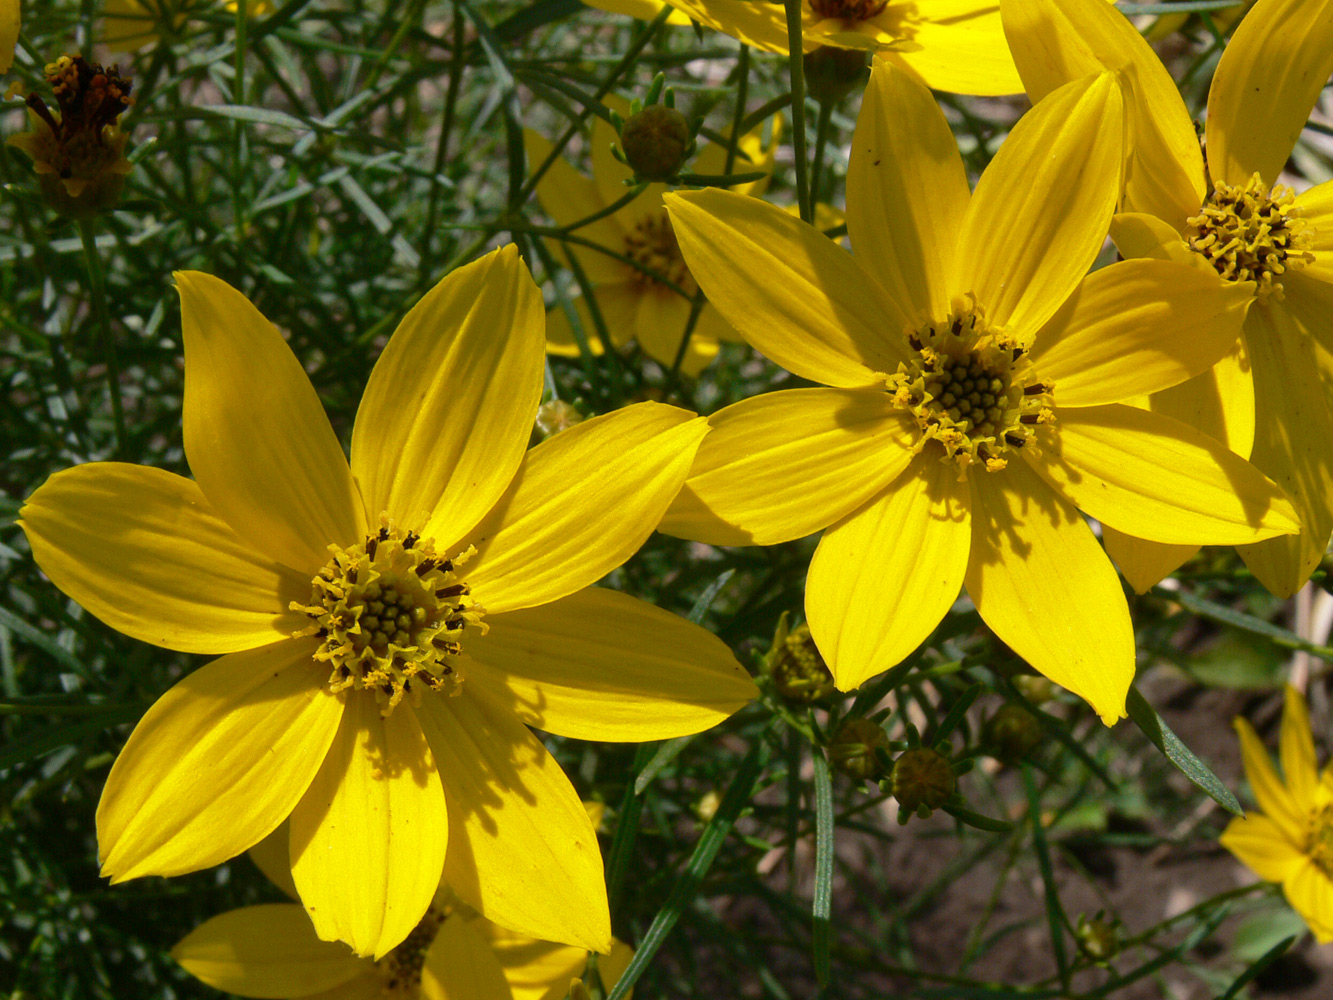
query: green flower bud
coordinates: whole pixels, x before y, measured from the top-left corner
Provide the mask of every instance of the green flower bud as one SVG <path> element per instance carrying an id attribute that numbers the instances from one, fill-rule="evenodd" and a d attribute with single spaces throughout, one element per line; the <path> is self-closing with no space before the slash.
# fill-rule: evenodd
<path id="1" fill-rule="evenodd" d="M 808 93 L 820 103 L 835 104 L 863 85 L 868 77 L 866 50 L 831 46 L 822 46 L 804 54 L 803 58 L 804 74 Z"/>
<path id="2" fill-rule="evenodd" d="M 880 725 L 865 718 L 853 717 L 845 720 L 841 723 L 827 748 L 829 760 L 838 770 L 858 780 L 873 780 L 883 776 L 885 769 L 876 750 L 887 751 L 889 746 L 888 736 Z"/>
<path id="3" fill-rule="evenodd" d="M 1044 733 L 1037 718 L 1028 710 L 1017 704 L 1005 704 L 984 723 L 982 734 L 984 744 L 993 757 L 1006 763 L 1016 763 L 1042 743 Z"/>
<path id="4" fill-rule="evenodd" d="M 665 181 L 674 176 L 683 164 L 689 152 L 692 140 L 689 124 L 685 116 L 673 108 L 655 104 L 648 106 L 625 121 L 620 134 L 622 148 L 627 162 L 638 178 L 653 181 Z"/>
<path id="5" fill-rule="evenodd" d="M 535 420 L 535 426 L 540 438 L 546 439 L 583 421 L 584 417 L 574 406 L 561 400 L 553 400 L 542 404 L 538 409 Z"/>
<path id="6" fill-rule="evenodd" d="M 944 805 L 956 790 L 956 777 L 949 759 L 934 749 L 922 747 L 905 751 L 894 763 L 891 778 L 891 792 L 900 804 L 900 822 L 913 812 L 925 816 Z"/>
<path id="7" fill-rule="evenodd" d="M 1081 952 L 1096 963 L 1107 963 L 1120 952 L 1120 937 L 1117 923 L 1104 920 L 1100 912 L 1096 917 L 1090 920 L 1084 915 L 1080 915 L 1075 933 L 1076 941 Z"/>
<path id="8" fill-rule="evenodd" d="M 1055 694 L 1055 687 L 1049 679 L 1043 676 L 1034 674 L 1020 674 L 1012 677 L 1012 683 L 1025 698 L 1034 705 L 1041 705 L 1051 700 Z"/>
<path id="9" fill-rule="evenodd" d="M 785 634 L 785 620 L 780 626 L 769 655 L 768 668 L 777 692 L 787 701 L 797 704 L 812 704 L 829 698 L 836 690 L 833 677 L 814 643 L 807 625 L 802 624 Z"/>

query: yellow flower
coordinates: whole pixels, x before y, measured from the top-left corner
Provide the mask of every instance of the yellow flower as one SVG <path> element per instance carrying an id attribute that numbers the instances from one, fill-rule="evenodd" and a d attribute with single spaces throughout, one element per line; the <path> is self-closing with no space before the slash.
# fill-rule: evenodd
<path id="1" fill-rule="evenodd" d="M 18 43 L 20 28 L 20 0 L 0 0 L 0 73 L 8 72 L 12 64 L 14 52 Z"/>
<path id="2" fill-rule="evenodd" d="M 1206 163 L 1188 112 L 1165 68 L 1129 21 L 1100 0 L 1004 0 L 1002 10 L 1011 45 L 1031 98 L 1036 100 L 1065 81 L 1104 67 L 1121 72 L 1129 87 L 1131 136 L 1123 203 L 1110 232 L 1123 256 L 1175 259 L 1221 274 L 1229 287 L 1251 287 L 1254 297 L 1238 343 L 1216 368 L 1151 399 L 1150 408 L 1179 418 L 1226 443 L 1279 483 L 1292 500 L 1305 531 L 1241 547 L 1240 554 L 1256 577 L 1275 594 L 1288 597 L 1302 585 L 1322 557 L 1333 528 L 1333 414 L 1319 372 L 1333 343 L 1333 182 L 1319 185 L 1298 196 L 1277 181 L 1318 95 L 1333 70 L 1333 7 L 1304 0 L 1259 0 L 1241 22 L 1219 63 L 1207 101 Z M 1145 591 L 1189 557 L 1196 546 L 1162 546 L 1111 530 L 1106 537 L 1108 549 L 1137 591 Z"/>
<path id="3" fill-rule="evenodd" d="M 662 0 L 583 0 L 586 5 L 605 11 L 623 14 L 644 20 L 650 20 L 658 15 L 662 9 L 668 5 Z M 689 16 L 674 9 L 667 19 L 667 24 L 687 25 L 691 22 Z"/>
<path id="4" fill-rule="evenodd" d="M 901 661 L 929 635 L 965 586 L 985 622 L 1036 669 L 1088 700 L 1108 724 L 1122 715 L 1136 651 L 1126 602 L 1114 570 L 1080 513 L 1173 543 L 1217 537 L 1248 541 L 1296 529 L 1290 506 L 1273 484 L 1224 447 L 1180 422 L 1122 404 L 1126 398 L 1179 382 L 1213 364 L 1234 340 L 1250 291 L 1224 287 L 1218 275 L 1170 261 L 1124 261 L 1086 275 L 1101 246 L 1119 189 L 1122 154 L 1120 90 L 1108 73 L 1060 88 L 1019 121 L 972 193 L 948 124 L 928 90 L 890 63 L 875 66 L 853 139 L 847 183 L 847 222 L 853 255 L 778 208 L 715 190 L 667 196 L 684 257 L 717 308 L 758 351 L 803 378 L 830 386 L 770 393 L 721 409 L 662 531 L 717 544 L 772 544 L 826 529 L 809 570 L 805 607 L 808 626 L 842 691 Z"/>
<path id="5" fill-rule="evenodd" d="M 180 32 L 187 22 L 189 14 L 206 6 L 206 0 L 105 0 L 102 39 L 114 52 L 131 51 L 160 41 L 164 35 L 171 36 Z M 246 11 L 249 16 L 258 16 L 271 13 L 274 8 L 271 0 L 246 0 Z M 234 14 L 239 7 L 239 0 L 225 0 L 224 8 Z"/>
<path id="6" fill-rule="evenodd" d="M 239 854 L 291 818 L 290 857 L 295 884 L 321 938 L 346 940 L 358 954 L 381 958 L 417 925 L 443 876 L 467 904 L 519 933 L 600 950 L 610 942 L 602 863 L 588 815 L 561 769 L 526 725 L 578 739 L 637 741 L 700 731 L 725 718 L 752 697 L 754 686 L 724 645 L 709 633 L 644 602 L 590 585 L 637 551 L 678 491 L 707 425 L 690 412 L 644 403 L 586 421 L 525 452 L 544 383 L 542 301 L 527 269 L 511 245 L 450 274 L 408 313 L 373 369 L 352 434 L 350 464 L 301 365 L 272 326 L 241 293 L 208 274 L 179 273 L 185 353 L 184 446 L 194 480 L 151 468 L 99 462 L 56 473 L 23 506 L 22 522 L 37 562 L 56 585 L 109 625 L 144 641 L 186 652 L 227 654 L 185 677 L 148 709 L 112 768 L 96 815 L 103 872 L 115 881 L 198 870 Z"/>
<path id="7" fill-rule="evenodd" d="M 1280 762 L 1285 781 L 1279 778 L 1259 737 L 1248 721 L 1238 717 L 1234 723 L 1240 739 L 1246 775 L 1261 812 L 1231 820 L 1220 842 L 1264 881 L 1280 882 L 1289 904 L 1303 916 L 1320 944 L 1333 941 L 1333 767 L 1319 774 L 1305 699 L 1289 685 L 1280 730 Z"/>
<path id="8" fill-rule="evenodd" d="M 77 56 L 63 56 L 45 67 L 45 75 L 54 92 L 57 107 L 52 111 L 38 95 L 29 95 L 27 102 L 30 131 L 11 136 L 6 143 L 25 152 L 31 159 L 47 202 L 63 214 L 75 218 L 102 212 L 115 205 L 131 165 L 124 155 L 127 137 L 118 127 L 120 114 L 132 104 L 131 82 L 121 77 L 116 66 L 107 69 Z"/>
<path id="9" fill-rule="evenodd" d="M 653 184 L 621 210 L 573 231 L 576 236 L 592 241 L 640 264 L 640 268 L 598 251 L 568 244 L 568 252 L 573 254 L 596 290 L 596 302 L 613 344 L 619 347 L 635 339 L 646 354 L 668 368 L 674 362 L 691 310 L 690 298 L 698 288 L 683 260 L 663 200 L 666 184 Z M 563 159 L 555 159 L 535 190 L 545 212 L 562 227 L 606 209 L 627 194 L 631 169 L 611 155 L 612 146 L 618 142 L 614 128 L 599 117 L 593 125 L 591 155 L 594 177 L 588 178 Z M 699 313 L 681 368 L 687 375 L 696 376 L 716 357 L 721 340 L 736 341 L 738 336 L 709 303 Z M 762 127 L 751 131 L 738 142 L 732 173 L 771 171 L 781 131 L 781 118 L 776 118 L 768 146 L 763 145 Z M 548 315 L 547 350 L 554 355 L 578 357 L 579 351 L 568 317 L 559 306 Z M 720 175 L 726 168 L 726 148 L 711 143 L 695 158 L 690 168 L 694 173 Z M 543 164 L 553 148 L 545 138 L 527 130 L 524 138 L 530 165 Z M 597 355 L 604 350 L 586 302 L 579 298 L 575 303 L 591 351 Z M 736 185 L 734 190 L 758 197 L 766 188 L 768 179 Z M 607 103 L 628 117 L 628 102 L 611 100 Z"/>
<path id="10" fill-rule="evenodd" d="M 280 903 L 246 907 L 214 917 L 191 932 L 172 949 L 172 955 L 187 971 L 212 987 L 245 997 L 294 998 L 318 994 L 320 1000 L 442 1000 L 465 997 L 471 1000 L 562 1000 L 572 978 L 582 975 L 589 955 L 585 949 L 541 941 L 507 931 L 478 914 L 442 885 L 424 916 L 405 941 L 378 960 L 355 956 L 343 943 L 320 940 L 302 906 Z M 293 899 L 297 897 L 287 864 L 287 841 L 283 827 L 249 852 L 258 866 Z M 608 989 L 617 982 L 634 953 L 627 945 L 613 940 L 610 954 L 599 961 L 599 973 Z"/>
<path id="11" fill-rule="evenodd" d="M 995 0 L 930 0 L 924 3 L 907 0 L 803 0 L 803 42 L 806 52 L 823 45 L 877 50 L 883 59 L 908 70 L 933 89 L 974 95 L 1001 95 L 1019 92 L 1023 87 L 1007 47 Z M 670 0 L 673 7 L 701 23 L 764 50 L 786 54 L 789 50 L 785 4 L 728 0 Z"/>

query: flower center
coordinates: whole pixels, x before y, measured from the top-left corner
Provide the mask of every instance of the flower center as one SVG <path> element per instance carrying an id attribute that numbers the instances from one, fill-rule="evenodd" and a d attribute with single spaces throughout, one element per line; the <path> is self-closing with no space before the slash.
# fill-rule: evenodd
<path id="1" fill-rule="evenodd" d="M 1305 851 L 1315 865 L 1326 875 L 1333 879 L 1333 802 L 1311 813 L 1310 824 Z"/>
<path id="2" fill-rule="evenodd" d="M 624 254 L 647 270 L 655 272 L 687 292 L 693 292 L 691 276 L 682 255 L 667 213 L 663 211 L 643 217 L 625 238 Z M 639 286 L 661 284 L 660 280 L 636 268 L 632 271 L 636 282 Z"/>
<path id="3" fill-rule="evenodd" d="M 896 405 L 914 414 L 921 432 L 914 450 L 919 453 L 929 441 L 937 441 L 944 449 L 944 460 L 957 463 L 961 475 L 973 462 L 981 462 L 988 473 L 1005 468 L 1007 451 L 1035 446 L 1034 435 L 1037 425 L 1054 423 L 1052 401 L 1053 385 L 1033 378 L 1025 347 L 1004 333 L 990 328 L 976 303 L 958 300 L 944 321 L 925 323 L 907 332 L 907 341 L 917 355 L 886 380 Z"/>
<path id="4" fill-rule="evenodd" d="M 436 905 L 431 905 L 412 932 L 397 946 L 375 964 L 383 977 L 383 986 L 385 994 L 418 997 L 426 953 L 439 931 L 447 915 L 446 910 Z"/>
<path id="5" fill-rule="evenodd" d="M 1299 268 L 1315 259 L 1305 248 L 1309 240 L 1306 221 L 1290 213 L 1294 203 L 1294 192 L 1282 184 L 1269 190 L 1256 172 L 1243 187 L 1218 182 L 1197 215 L 1187 221 L 1193 232 L 1188 241 L 1191 249 L 1203 255 L 1224 279 L 1232 281 L 1256 281 L 1261 299 L 1271 294 L 1282 299 L 1282 283 L 1275 279 L 1291 268 Z"/>
<path id="6" fill-rule="evenodd" d="M 455 571 L 475 552 L 471 548 L 450 560 L 436 555 L 432 543 L 411 531 L 404 533 L 382 515 L 380 529 L 359 545 L 344 549 L 330 544 L 331 560 L 313 579 L 310 605 L 290 605 L 315 621 L 295 636 L 318 636 L 322 641 L 313 657 L 330 665 L 329 689 L 334 693 L 349 689 L 373 691 L 386 718 L 407 693 L 417 705 L 423 688 L 455 694 L 463 682 L 458 663 L 464 629 L 470 625 L 487 630 L 481 620 L 483 612 Z"/>
<path id="7" fill-rule="evenodd" d="M 58 111 L 54 115 L 39 95 L 33 94 L 27 98 L 28 107 L 50 128 L 50 134 L 41 137 L 43 160 L 63 179 L 93 177 L 120 157 L 120 150 L 109 133 L 119 117 L 134 101 L 129 94 L 133 84 L 119 75 L 118 67 L 105 68 L 99 64 L 91 64 L 81 56 L 61 56 L 56 62 L 45 66 L 46 79 L 53 89 Z"/>
<path id="8" fill-rule="evenodd" d="M 881 13 L 887 6 L 889 0 L 810 0 L 811 9 L 821 18 L 840 18 L 845 20 L 864 21 Z"/>

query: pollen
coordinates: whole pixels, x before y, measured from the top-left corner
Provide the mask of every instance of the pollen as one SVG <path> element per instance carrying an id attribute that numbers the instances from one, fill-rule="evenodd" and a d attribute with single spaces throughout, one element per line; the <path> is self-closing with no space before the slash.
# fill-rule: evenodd
<path id="1" fill-rule="evenodd" d="M 810 0 L 811 9 L 821 18 L 839 18 L 844 20 L 861 21 L 867 20 L 881 13 L 888 5 L 888 0 Z"/>
<path id="2" fill-rule="evenodd" d="M 899 365 L 898 373 L 886 377 L 895 404 L 914 415 L 921 432 L 914 449 L 918 454 L 933 440 L 943 448 L 943 460 L 957 464 L 961 479 L 972 465 L 978 463 L 989 473 L 1006 468 L 1008 452 L 1034 448 L 1036 427 L 1054 422 L 1052 403 L 1053 385 L 1034 378 L 1025 348 L 1002 331 L 992 329 L 975 301 L 959 299 L 943 321 L 921 323 L 905 333 L 915 358 Z"/>
<path id="3" fill-rule="evenodd" d="M 693 293 L 694 285 L 666 211 L 662 210 L 643 217 L 625 238 L 624 254 L 647 271 L 654 272 L 687 292 Z M 634 268 L 634 281 L 640 285 L 663 284 L 660 280 L 642 270 Z"/>
<path id="4" fill-rule="evenodd" d="M 1256 172 L 1244 186 L 1233 186 L 1218 181 L 1199 214 L 1187 220 L 1191 230 L 1189 247 L 1207 259 L 1223 278 L 1230 281 L 1253 281 L 1257 283 L 1257 295 L 1262 298 L 1272 295 L 1281 300 L 1283 293 L 1280 277 L 1288 270 L 1304 266 L 1315 258 L 1308 250 L 1307 221 L 1292 213 L 1295 197 L 1291 189 L 1283 185 L 1268 188 Z"/>
<path id="5" fill-rule="evenodd" d="M 462 636 L 469 627 L 485 632 L 481 609 L 471 597 L 469 587 L 457 571 L 473 553 L 472 548 L 451 559 L 436 554 L 432 543 L 413 532 L 404 532 L 382 515 L 380 528 L 362 544 L 345 549 L 330 544 L 331 559 L 313 579 L 309 605 L 292 602 L 291 608 L 310 617 L 314 623 L 293 635 L 319 637 L 321 642 L 313 658 L 330 666 L 329 691 L 362 690 L 373 692 L 387 718 L 406 695 L 418 705 L 423 691 L 456 694 L 461 686 Z"/>
<path id="6" fill-rule="evenodd" d="M 1305 853 L 1318 868 L 1329 878 L 1333 878 L 1333 802 L 1311 811 L 1305 849 Z"/>
<path id="7" fill-rule="evenodd" d="M 427 949 L 433 942 L 448 914 L 445 909 L 437 905 L 431 905 L 411 933 L 397 946 L 375 964 L 383 979 L 383 995 L 418 998 Z"/>

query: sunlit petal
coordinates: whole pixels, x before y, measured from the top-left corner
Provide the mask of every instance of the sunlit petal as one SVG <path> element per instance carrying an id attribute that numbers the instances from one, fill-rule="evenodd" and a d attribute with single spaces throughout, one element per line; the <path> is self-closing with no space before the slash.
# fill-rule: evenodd
<path id="1" fill-rule="evenodd" d="M 1234 854 L 1238 859 L 1265 881 L 1278 882 L 1284 881 L 1296 866 L 1304 863 L 1305 859 L 1298 845 L 1292 843 L 1281 828 L 1269 818 L 1259 813 L 1251 813 L 1242 818 L 1233 818 L 1219 839 L 1219 843 Z"/>
<path id="2" fill-rule="evenodd" d="M 446 919 L 426 952 L 420 986 L 421 1000 L 514 1000 L 503 968 L 485 938 L 462 915 L 454 914 Z"/>
<path id="3" fill-rule="evenodd" d="M 1233 722 L 1240 740 L 1245 774 L 1260 810 L 1278 826 L 1292 844 L 1304 844 L 1307 821 L 1306 813 L 1279 778 L 1268 752 L 1251 724 L 1246 719 L 1238 717 Z"/>
<path id="4" fill-rule="evenodd" d="M 1289 685 L 1285 688 L 1285 700 L 1281 723 L 1279 748 L 1282 773 L 1292 798 L 1298 807 L 1313 809 L 1317 804 L 1316 794 L 1320 780 L 1308 710 L 1304 697 L 1293 687 Z"/>

